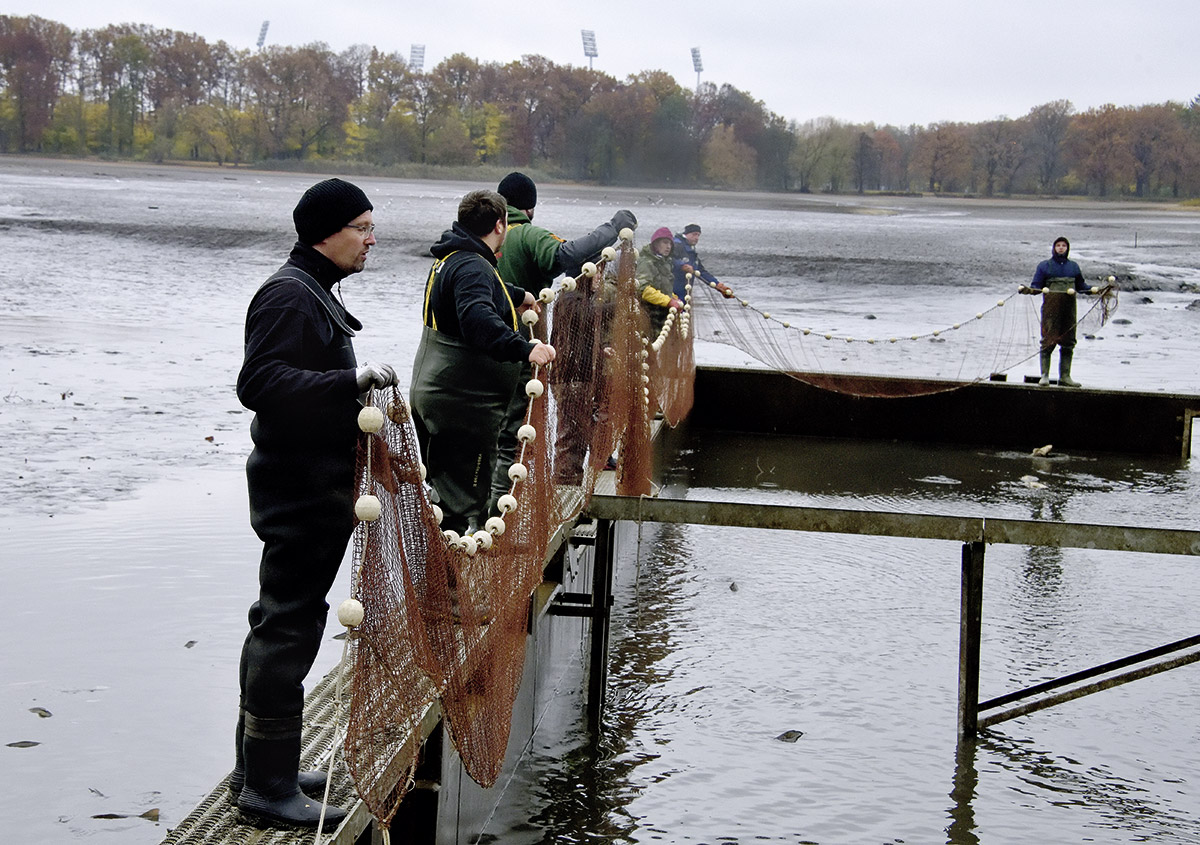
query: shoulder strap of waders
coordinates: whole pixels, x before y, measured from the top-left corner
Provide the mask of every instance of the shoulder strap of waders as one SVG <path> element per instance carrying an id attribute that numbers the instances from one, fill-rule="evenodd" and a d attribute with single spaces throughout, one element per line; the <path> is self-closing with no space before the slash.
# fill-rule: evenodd
<path id="1" fill-rule="evenodd" d="M 437 331 L 436 315 L 431 312 L 430 304 L 432 289 L 448 259 L 461 251 L 455 250 L 434 262 L 427 279 L 423 308 L 423 323 Z M 513 330 L 519 332 L 519 322 L 515 306 L 504 282 L 497 269 L 493 267 L 494 272 L 510 308 Z"/>

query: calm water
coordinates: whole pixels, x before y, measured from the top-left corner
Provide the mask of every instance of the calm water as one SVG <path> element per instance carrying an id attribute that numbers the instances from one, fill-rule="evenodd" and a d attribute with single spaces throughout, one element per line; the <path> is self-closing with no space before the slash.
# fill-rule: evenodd
<path id="1" fill-rule="evenodd" d="M 290 207 L 313 177 L 0 159 L 0 491 L 0 590 L 10 610 L 0 620 L 0 813 L 14 842 L 156 842 L 228 771 L 237 656 L 255 586 L 258 545 L 247 524 L 243 476 L 249 418 L 233 396 L 245 303 L 291 246 Z M 592 745 L 569 720 L 545 743 L 491 832 L 500 841 L 755 842 L 1200 842 L 1194 666 L 1005 724 L 959 755 L 954 742 L 959 547 L 949 543 L 649 525 L 626 534 L 606 734 Z M 1115 323 L 1081 345 L 1075 375 L 1087 384 L 1200 393 L 1195 285 L 1200 284 L 1200 213 L 1067 203 L 995 204 L 889 199 L 793 202 L 770 196 L 542 188 L 538 221 L 570 237 L 631 206 L 645 227 L 701 222 L 706 263 L 747 297 L 830 329 L 855 325 L 868 310 L 883 324 L 921 329 L 1006 294 L 1030 275 L 1055 235 L 1066 232 L 1085 273 L 1135 276 Z M 1023 454 L 871 444 L 698 439 L 672 471 L 670 493 L 694 497 L 1196 528 L 1200 524 L 1195 463 L 1062 454 L 1037 464 Z M 1195 633 L 1197 594 L 1194 560 L 996 546 L 988 548 L 982 684 L 986 696 Z M 380 239 L 364 273 L 343 283 L 345 303 L 366 325 L 356 350 L 410 373 L 426 247 L 452 218 L 457 198 L 474 185 L 358 179 L 375 203 Z M 747 357 L 721 346 L 701 345 L 700 359 L 735 364 Z M 324 675 L 340 650 L 330 641 L 313 675 Z M 787 729 L 804 732 L 794 744 L 774 739 Z M 157 807 L 160 823 L 136 816 Z"/>

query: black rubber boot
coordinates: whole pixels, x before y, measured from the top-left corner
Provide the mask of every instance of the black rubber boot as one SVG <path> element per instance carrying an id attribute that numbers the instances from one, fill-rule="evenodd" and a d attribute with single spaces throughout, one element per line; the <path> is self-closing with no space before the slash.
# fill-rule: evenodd
<path id="1" fill-rule="evenodd" d="M 1071 371 L 1073 356 L 1073 348 L 1071 350 L 1060 348 L 1059 373 L 1059 384 L 1063 386 L 1072 387 L 1080 387 L 1080 383 L 1071 378 Z"/>
<path id="2" fill-rule="evenodd" d="M 244 786 L 245 775 L 244 768 L 243 742 L 245 726 L 244 711 L 240 712 L 235 732 L 235 766 L 229 776 L 228 785 L 234 803 L 236 803 Z M 302 792 L 310 797 L 322 800 L 324 796 L 326 784 L 326 773 L 318 770 L 298 771 L 298 785 Z"/>
<path id="3" fill-rule="evenodd" d="M 1049 374 L 1052 354 L 1052 350 L 1048 351 L 1042 351 L 1040 354 L 1041 375 L 1039 381 L 1039 385 L 1046 386 L 1049 384 Z"/>
<path id="4" fill-rule="evenodd" d="M 309 798 L 301 791 L 297 773 L 301 743 L 300 718 L 260 719 L 247 712 L 242 745 L 245 770 L 244 785 L 236 803 L 245 820 L 256 826 L 315 828 L 320 821 L 322 806 L 320 801 Z M 338 807 L 328 806 L 325 811 L 324 830 L 335 829 L 348 814 Z"/>

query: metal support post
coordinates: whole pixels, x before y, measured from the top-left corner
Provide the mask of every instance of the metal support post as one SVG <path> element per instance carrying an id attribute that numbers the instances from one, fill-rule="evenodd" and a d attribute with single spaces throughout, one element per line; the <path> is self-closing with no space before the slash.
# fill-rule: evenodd
<path id="1" fill-rule="evenodd" d="M 607 683 L 609 636 L 615 549 L 615 523 L 611 520 L 601 519 L 597 521 L 593 568 L 591 634 L 587 708 L 588 728 L 594 733 L 599 732 Z"/>
<path id="2" fill-rule="evenodd" d="M 959 669 L 958 736 L 960 740 L 975 736 L 978 729 L 980 650 L 985 544 L 981 541 L 962 544 L 962 551 Z"/>

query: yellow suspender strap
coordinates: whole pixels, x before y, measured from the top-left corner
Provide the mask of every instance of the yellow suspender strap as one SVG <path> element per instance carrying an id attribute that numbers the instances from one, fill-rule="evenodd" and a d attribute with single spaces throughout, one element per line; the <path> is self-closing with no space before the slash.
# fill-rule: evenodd
<path id="1" fill-rule="evenodd" d="M 457 249 L 442 258 L 435 261 L 432 266 L 427 281 L 423 309 L 423 323 L 437 330 L 436 315 L 431 315 L 430 310 L 430 302 L 433 285 L 438 275 L 449 257 L 457 252 Z"/>
<path id="2" fill-rule="evenodd" d="M 510 311 L 512 318 L 512 323 L 514 331 L 520 333 L 519 322 L 515 306 L 511 297 L 508 291 L 507 286 L 504 282 L 497 269 L 494 268 L 494 272 L 507 301 L 510 307 Z"/>
<path id="3" fill-rule="evenodd" d="M 430 313 L 430 302 L 433 286 L 446 261 L 459 250 L 455 250 L 442 258 L 435 261 L 431 268 L 427 281 L 423 307 L 423 323 L 437 330 L 436 315 Z M 510 308 L 513 329 L 519 333 L 520 329 L 520 324 L 515 306 L 505 284 L 498 271 L 493 267 L 494 272 Z"/>

